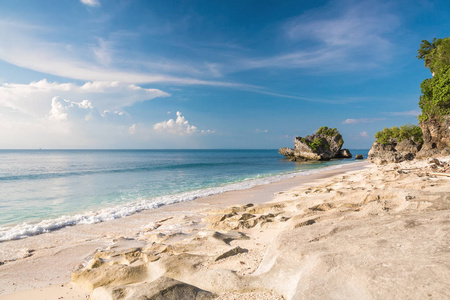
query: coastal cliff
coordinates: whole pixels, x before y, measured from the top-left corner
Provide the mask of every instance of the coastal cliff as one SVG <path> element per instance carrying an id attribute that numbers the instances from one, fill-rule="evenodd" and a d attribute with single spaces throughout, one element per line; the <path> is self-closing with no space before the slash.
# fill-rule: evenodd
<path id="1" fill-rule="evenodd" d="M 369 161 L 378 164 L 383 164 L 393 162 L 397 163 L 406 160 L 411 160 L 415 158 L 424 158 L 450 154 L 450 42 L 450 38 L 440 39 L 435 39 L 431 42 L 423 40 L 418 51 L 417 58 L 425 60 L 425 67 L 429 68 L 434 77 L 426 79 L 420 84 L 422 94 L 418 103 L 422 113 L 418 117 L 420 126 L 410 125 L 399 127 L 386 128 L 382 131 L 377 132 L 375 136 L 376 140 L 373 144 L 369 154 Z"/>
<path id="2" fill-rule="evenodd" d="M 329 160 L 333 158 L 348 158 L 353 157 L 348 149 L 341 149 L 344 142 L 342 136 L 336 128 L 321 127 L 315 134 L 304 137 L 296 137 L 294 141 L 294 149 L 285 147 L 279 149 L 279 153 L 285 156 L 289 159 L 293 161 L 320 160 Z"/>

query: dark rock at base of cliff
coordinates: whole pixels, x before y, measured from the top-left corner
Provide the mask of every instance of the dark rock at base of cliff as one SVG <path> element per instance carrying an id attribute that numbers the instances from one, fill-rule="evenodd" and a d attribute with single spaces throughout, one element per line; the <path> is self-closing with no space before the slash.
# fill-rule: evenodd
<path id="1" fill-rule="evenodd" d="M 352 156 L 351 152 L 347 149 L 341 149 L 339 152 L 339 156 L 338 154 L 337 158 L 352 158 Z"/>
<path id="2" fill-rule="evenodd" d="M 380 165 L 390 163 L 397 163 L 408 160 L 413 160 L 422 147 L 422 143 L 417 143 L 410 139 L 406 139 L 400 142 L 397 142 L 396 139 L 392 139 L 389 143 L 385 144 L 381 144 L 377 142 L 374 142 L 369 152 L 368 156 L 368 160 L 373 163 Z"/>

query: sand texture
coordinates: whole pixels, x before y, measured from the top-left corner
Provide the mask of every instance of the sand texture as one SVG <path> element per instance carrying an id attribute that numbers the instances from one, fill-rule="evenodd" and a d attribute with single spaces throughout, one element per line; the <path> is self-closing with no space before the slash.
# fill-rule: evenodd
<path id="1" fill-rule="evenodd" d="M 354 299 L 450 299 L 450 176 L 450 157 L 442 157 L 437 161 L 426 160 L 379 166 L 367 165 L 361 170 L 341 174 L 278 191 L 269 202 L 250 201 L 228 207 L 224 206 L 211 207 L 199 201 L 190 212 L 159 214 L 147 219 L 146 225 L 140 224 L 134 234 L 109 236 L 91 241 L 95 247 L 86 247 L 91 251 L 71 269 L 71 284 L 66 283 L 59 287 L 65 291 L 74 287 L 78 294 L 60 298 L 63 294 L 54 292 L 47 299 L 81 299 L 89 294 L 90 299 Z M 0 265 L 0 272 L 17 269 L 17 261 L 33 261 L 32 255 Z M 6 293 L 1 299 L 19 299 L 20 293 Z M 69 255 L 67 263 L 80 258 L 79 251 L 77 256 Z"/>

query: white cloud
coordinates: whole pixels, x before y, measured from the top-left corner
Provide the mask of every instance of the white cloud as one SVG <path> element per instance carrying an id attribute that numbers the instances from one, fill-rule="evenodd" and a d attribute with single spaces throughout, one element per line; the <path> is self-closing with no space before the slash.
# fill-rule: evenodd
<path id="1" fill-rule="evenodd" d="M 52 97 L 51 109 L 48 116 L 48 119 L 53 120 L 61 121 L 67 119 L 67 113 L 65 108 L 61 102 L 60 102 L 58 97 L 54 97 L 53 99 Z"/>
<path id="2" fill-rule="evenodd" d="M 207 129 L 209 130 L 201 130 L 201 133 L 204 134 L 214 134 L 215 132 L 215 130 L 211 130 Z"/>
<path id="3" fill-rule="evenodd" d="M 88 111 L 94 108 L 89 100 L 84 100 L 80 102 L 76 102 L 69 100 L 65 99 L 61 99 L 57 96 L 52 98 L 51 103 L 51 109 L 47 117 L 49 120 L 62 121 L 67 120 L 68 116 L 68 111 L 73 108 L 76 109 L 84 110 Z M 84 115 L 85 120 L 91 119 L 89 113 Z"/>
<path id="4" fill-rule="evenodd" d="M 360 136 L 363 137 L 368 137 L 368 136 L 367 132 L 360 132 Z"/>
<path id="5" fill-rule="evenodd" d="M 268 129 L 264 129 L 264 130 L 258 128 L 254 130 L 256 131 L 254 132 L 259 133 L 267 133 L 270 131 Z"/>
<path id="6" fill-rule="evenodd" d="M 80 0 L 81 3 L 92 7 L 99 6 L 100 6 L 100 2 L 97 0 Z"/>
<path id="7" fill-rule="evenodd" d="M 362 118 L 358 119 L 347 119 L 341 123 L 345 124 L 354 124 L 367 123 L 371 123 L 385 120 L 385 118 Z"/>
<path id="8" fill-rule="evenodd" d="M 7 107 L 25 114 L 37 117 L 42 116 L 48 112 L 49 102 L 53 97 L 58 96 L 64 99 L 70 99 L 79 106 L 93 105 L 105 114 L 105 111 L 120 111 L 123 107 L 127 107 L 139 102 L 150 100 L 159 97 L 167 97 L 171 95 L 158 89 L 147 89 L 131 84 L 116 82 L 88 82 L 82 85 L 78 85 L 71 83 L 65 83 L 49 82 L 45 79 L 38 81 L 34 81 L 28 84 L 16 84 L 0 83 L 0 106 Z"/>
<path id="9" fill-rule="evenodd" d="M 182 135 L 191 135 L 199 132 L 198 128 L 194 125 L 190 125 L 181 112 L 177 111 L 177 120 L 171 119 L 158 123 L 154 124 L 153 129 L 158 132 L 163 132 L 171 134 Z M 215 132 L 210 130 L 201 130 L 200 133 L 205 134 L 210 134 Z"/>
<path id="10" fill-rule="evenodd" d="M 128 129 L 128 131 L 130 135 L 134 135 L 136 132 L 136 124 L 131 125 Z"/>

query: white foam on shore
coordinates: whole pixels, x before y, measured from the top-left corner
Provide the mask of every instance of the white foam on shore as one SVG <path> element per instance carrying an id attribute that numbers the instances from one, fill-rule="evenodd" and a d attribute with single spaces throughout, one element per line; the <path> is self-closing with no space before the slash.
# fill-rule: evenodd
<path id="1" fill-rule="evenodd" d="M 48 232 L 68 226 L 73 226 L 79 224 L 92 224 L 112 220 L 131 215 L 144 210 L 153 209 L 164 205 L 193 200 L 201 197 L 205 197 L 230 191 L 249 189 L 256 186 L 272 183 L 299 176 L 306 176 L 321 172 L 340 168 L 349 164 L 341 164 L 337 165 L 311 170 L 291 173 L 254 179 L 249 179 L 234 183 L 221 186 L 208 188 L 192 191 L 146 199 L 139 200 L 109 208 L 93 211 L 89 211 L 81 214 L 71 215 L 66 215 L 53 219 L 44 220 L 34 224 L 25 223 L 16 225 L 12 227 L 0 227 L 0 242 L 5 241 L 19 239 Z"/>

